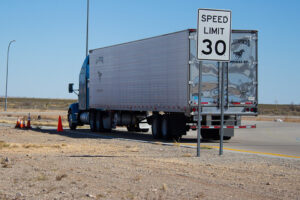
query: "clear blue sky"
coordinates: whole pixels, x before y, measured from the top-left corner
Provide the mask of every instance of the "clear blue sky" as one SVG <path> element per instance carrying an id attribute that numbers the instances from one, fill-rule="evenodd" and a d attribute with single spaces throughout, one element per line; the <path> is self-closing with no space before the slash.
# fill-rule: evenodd
<path id="1" fill-rule="evenodd" d="M 189 28 L 195 28 L 197 23 L 197 8 L 232 9 L 232 29 L 254 29 L 259 31 L 259 103 L 273 103 L 277 100 L 281 104 L 293 102 L 300 105 L 300 66 L 299 62 L 300 52 L 300 1 L 270 1 L 253 0 L 249 1 L 231 0 L 208 1 L 194 0 L 112 0 L 108 1 L 90 0 L 90 26 L 89 45 L 90 49 L 139 39 Z M 8 96 L 21 97 L 66 98 L 76 98 L 75 94 L 67 94 L 67 83 L 74 82 L 77 88 L 79 71 L 85 55 L 86 0 L 0 0 L 0 96 L 4 96 L 5 90 L 6 57 L 7 47 L 10 40 L 16 40 L 11 47 L 10 55 Z"/>

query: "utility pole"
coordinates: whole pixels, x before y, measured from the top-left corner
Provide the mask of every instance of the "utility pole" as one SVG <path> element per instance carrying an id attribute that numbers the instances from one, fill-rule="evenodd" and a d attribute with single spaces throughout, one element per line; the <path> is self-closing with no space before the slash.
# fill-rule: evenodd
<path id="1" fill-rule="evenodd" d="M 8 46 L 7 55 L 7 63 L 6 78 L 6 84 L 5 99 L 5 110 L 3 111 L 7 111 L 7 94 L 8 80 L 8 69 L 9 59 L 9 55 L 10 45 L 14 42 L 16 41 L 14 40 L 10 41 L 10 42 Z"/>
<path id="2" fill-rule="evenodd" d="M 87 17 L 86 32 L 86 57 L 88 54 L 88 36 L 89 22 L 89 0 L 87 0 Z"/>

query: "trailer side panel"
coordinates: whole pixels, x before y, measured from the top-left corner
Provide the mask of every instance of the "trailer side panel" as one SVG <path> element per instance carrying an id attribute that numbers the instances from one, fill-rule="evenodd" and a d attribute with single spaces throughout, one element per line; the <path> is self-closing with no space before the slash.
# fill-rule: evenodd
<path id="1" fill-rule="evenodd" d="M 187 110 L 189 97 L 188 90 L 189 68 L 189 30 L 174 33 L 151 38 L 108 47 L 97 49 L 90 51 L 90 75 L 89 86 L 90 108 L 113 110 L 127 110 L 179 112 L 184 112 Z"/>

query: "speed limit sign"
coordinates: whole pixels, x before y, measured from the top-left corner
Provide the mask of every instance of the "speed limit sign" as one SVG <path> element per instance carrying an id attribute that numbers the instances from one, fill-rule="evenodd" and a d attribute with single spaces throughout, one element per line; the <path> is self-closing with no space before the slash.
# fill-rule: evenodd
<path id="1" fill-rule="evenodd" d="M 200 60 L 230 61 L 231 30 L 231 11 L 225 10 L 202 9 L 198 9 L 198 27 L 197 32 L 198 36 L 197 45 L 197 58 Z"/>

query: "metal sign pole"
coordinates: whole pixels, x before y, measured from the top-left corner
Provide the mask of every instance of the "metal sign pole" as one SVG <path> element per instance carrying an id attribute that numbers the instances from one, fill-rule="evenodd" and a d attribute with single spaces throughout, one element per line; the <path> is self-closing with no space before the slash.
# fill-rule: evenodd
<path id="1" fill-rule="evenodd" d="M 198 91 L 198 124 L 197 141 L 197 157 L 200 157 L 200 145 L 201 129 L 202 114 L 201 111 L 201 97 L 202 81 L 202 61 L 199 61 L 198 64 L 199 74 Z"/>
<path id="2" fill-rule="evenodd" d="M 221 65 L 221 73 L 222 71 L 221 76 L 221 116 L 220 133 L 220 140 L 219 155 L 223 155 L 223 144 L 224 128 L 223 130 L 224 124 L 224 76 L 225 66 L 225 62 L 222 62 Z"/>

